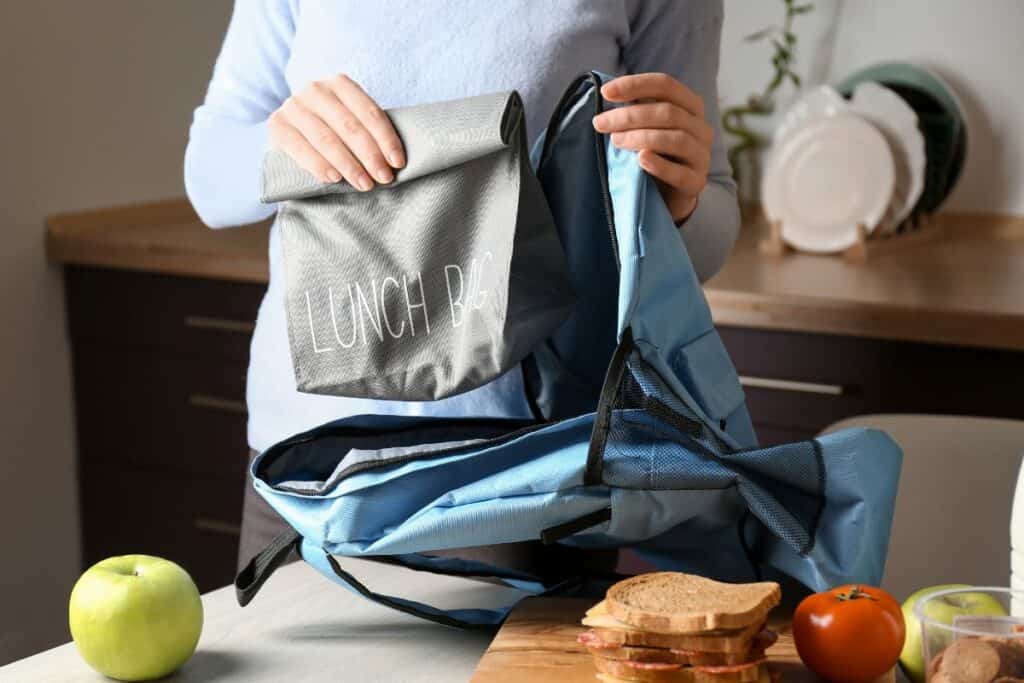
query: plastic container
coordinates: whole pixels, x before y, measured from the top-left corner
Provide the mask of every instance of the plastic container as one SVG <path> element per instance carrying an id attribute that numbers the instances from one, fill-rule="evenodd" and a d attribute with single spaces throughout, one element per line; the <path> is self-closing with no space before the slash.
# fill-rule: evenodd
<path id="1" fill-rule="evenodd" d="M 998 587 L 968 587 L 942 590 L 926 595 L 917 602 L 914 611 L 921 625 L 922 651 L 926 669 L 926 680 L 931 681 L 935 672 L 938 657 L 957 641 L 967 639 L 988 639 L 1024 648 L 1024 618 L 1011 616 L 1013 603 L 1024 604 L 1024 591 Z M 973 613 L 963 613 L 963 604 L 968 604 Z M 1001 608 L 1002 614 L 997 613 Z"/>

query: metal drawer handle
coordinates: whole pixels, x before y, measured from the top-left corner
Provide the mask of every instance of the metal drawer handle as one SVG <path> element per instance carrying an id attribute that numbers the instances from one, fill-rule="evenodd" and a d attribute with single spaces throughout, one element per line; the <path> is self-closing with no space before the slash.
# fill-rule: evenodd
<path id="1" fill-rule="evenodd" d="M 193 525 L 197 530 L 232 536 L 240 536 L 241 530 L 240 525 L 208 518 L 201 517 L 193 518 Z"/>
<path id="2" fill-rule="evenodd" d="M 187 315 L 184 319 L 184 324 L 186 328 L 236 333 L 243 334 L 252 334 L 256 325 L 250 321 L 213 317 Z"/>
<path id="3" fill-rule="evenodd" d="M 845 393 L 845 389 L 842 385 L 819 383 L 796 381 L 762 377 L 740 375 L 739 379 L 742 386 L 746 387 L 822 395 L 840 396 Z"/>
<path id="4" fill-rule="evenodd" d="M 191 394 L 188 398 L 188 404 L 194 407 L 223 412 L 247 415 L 247 407 L 245 401 L 224 398 L 202 394 Z"/>

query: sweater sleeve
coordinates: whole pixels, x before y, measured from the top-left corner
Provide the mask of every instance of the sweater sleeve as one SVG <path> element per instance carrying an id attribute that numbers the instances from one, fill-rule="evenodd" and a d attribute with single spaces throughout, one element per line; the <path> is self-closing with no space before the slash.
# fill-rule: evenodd
<path id="1" fill-rule="evenodd" d="M 715 132 L 708 183 L 700 195 L 695 210 L 679 229 L 700 280 L 705 282 L 720 269 L 734 246 L 740 222 L 736 183 L 733 179 L 722 132 L 718 101 L 717 80 L 723 11 L 722 0 L 628 0 L 630 23 L 630 37 L 624 49 L 625 64 L 631 73 L 664 72 L 676 78 L 701 96 L 705 104 L 705 115 Z"/>
<path id="2" fill-rule="evenodd" d="M 230 22 L 204 101 L 195 111 L 184 161 L 185 186 L 190 201 L 203 222 L 214 229 L 256 222 L 272 215 L 276 207 L 260 203 L 259 178 L 261 162 L 268 140 L 267 118 L 291 94 L 285 78 L 285 67 L 289 57 L 294 30 L 297 0 L 236 0 Z"/>

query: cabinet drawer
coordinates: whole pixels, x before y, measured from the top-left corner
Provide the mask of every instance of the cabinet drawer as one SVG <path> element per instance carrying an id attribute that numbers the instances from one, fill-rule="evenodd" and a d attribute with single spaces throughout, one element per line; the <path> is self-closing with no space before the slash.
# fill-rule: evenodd
<path id="1" fill-rule="evenodd" d="M 885 358 L 885 381 L 882 411 L 887 412 L 905 412 L 951 414 L 1024 419 L 1024 403 L 1020 397 L 1024 381 L 1024 353 L 1009 351 L 894 342 L 887 346 Z"/>
<path id="2" fill-rule="evenodd" d="M 824 385 L 835 385 L 866 393 L 876 389 L 879 381 L 882 343 L 874 340 L 835 336 L 747 329 L 723 326 L 719 328 L 719 333 L 739 373 L 745 375 Z"/>
<path id="3" fill-rule="evenodd" d="M 150 554 L 171 560 L 186 568 L 203 592 L 229 584 L 233 578 L 236 563 L 244 484 L 242 473 L 233 478 L 203 478 L 109 465 L 85 465 L 81 471 L 84 559 L 87 566 L 110 556 L 125 554 Z"/>
<path id="4" fill-rule="evenodd" d="M 850 416 L 875 412 L 861 393 L 849 393 L 841 395 L 823 395 L 783 389 L 767 389 L 745 384 L 744 388 L 748 409 L 753 420 L 760 425 L 807 431 L 814 433 L 835 422 Z M 741 377 L 741 382 L 749 381 L 750 377 Z"/>
<path id="5" fill-rule="evenodd" d="M 104 345 L 79 343 L 73 351 L 79 449 L 79 459 L 85 463 L 106 463 L 147 467 L 162 466 L 182 472 L 237 477 L 244 472 L 248 453 L 246 436 L 245 387 L 246 364 L 240 360 L 121 349 Z"/>
<path id="6" fill-rule="evenodd" d="M 881 383 L 881 347 L 878 342 L 862 339 L 721 327 L 719 331 L 741 378 L 752 418 L 765 434 L 774 432 L 780 436 L 787 432 L 812 434 L 834 422 L 853 415 L 876 411 L 878 406 Z"/>
<path id="7" fill-rule="evenodd" d="M 64 271 L 70 334 L 75 343 L 98 341 L 125 347 L 170 349 L 197 352 L 206 355 L 224 355 L 248 359 L 249 342 L 265 286 L 108 269 L 69 267 Z"/>

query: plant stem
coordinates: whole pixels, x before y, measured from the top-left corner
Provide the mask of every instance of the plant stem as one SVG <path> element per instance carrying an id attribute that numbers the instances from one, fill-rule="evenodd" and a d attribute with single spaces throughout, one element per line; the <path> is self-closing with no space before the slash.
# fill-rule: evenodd
<path id="1" fill-rule="evenodd" d="M 773 76 L 760 93 L 751 95 L 746 103 L 728 108 L 722 114 L 722 128 L 738 140 L 729 148 L 728 157 L 737 181 L 741 182 L 742 170 L 741 159 L 764 146 L 766 140 L 750 127 L 747 120 L 747 116 L 766 116 L 774 112 L 774 95 L 787 78 L 799 88 L 800 78 L 792 69 L 797 39 L 792 30 L 795 17 L 812 9 L 813 4 L 795 5 L 796 0 L 784 0 L 785 12 L 782 28 L 770 27 L 751 36 L 747 40 L 759 40 L 771 36 L 780 36 L 772 39 L 774 50 L 772 58 Z"/>

